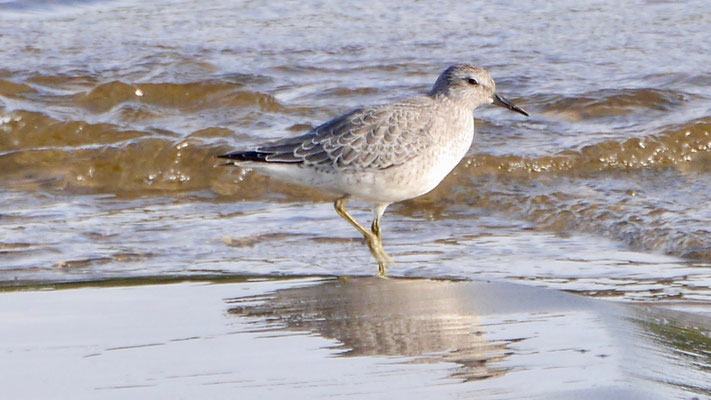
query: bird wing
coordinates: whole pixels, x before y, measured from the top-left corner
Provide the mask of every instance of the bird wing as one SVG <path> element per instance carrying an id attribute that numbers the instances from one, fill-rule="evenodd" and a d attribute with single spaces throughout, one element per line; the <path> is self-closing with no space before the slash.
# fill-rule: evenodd
<path id="1" fill-rule="evenodd" d="M 226 158 L 241 159 L 248 157 L 252 161 L 258 161 L 284 163 L 301 163 L 313 165 L 323 165 L 332 164 L 339 169 L 383 169 L 399 165 L 418 155 L 432 140 L 430 133 L 431 119 L 423 118 L 423 113 L 417 112 L 417 104 L 400 103 L 395 105 L 364 109 L 357 109 L 323 124 L 303 135 L 260 146 L 253 152 L 231 153 L 231 155 L 241 155 Z"/>

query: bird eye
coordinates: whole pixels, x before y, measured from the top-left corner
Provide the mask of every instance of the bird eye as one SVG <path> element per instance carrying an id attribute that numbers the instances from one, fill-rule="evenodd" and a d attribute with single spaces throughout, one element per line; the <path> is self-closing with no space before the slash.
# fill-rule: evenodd
<path id="1" fill-rule="evenodd" d="M 468 78 L 467 81 L 469 84 L 474 85 L 478 85 L 478 81 L 476 79 L 472 78 Z"/>

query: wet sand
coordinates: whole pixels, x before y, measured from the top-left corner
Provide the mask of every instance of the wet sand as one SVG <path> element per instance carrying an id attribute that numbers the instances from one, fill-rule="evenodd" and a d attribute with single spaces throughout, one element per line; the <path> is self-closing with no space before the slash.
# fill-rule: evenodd
<path id="1" fill-rule="evenodd" d="M 282 280 L 252 280 L 244 278 L 231 282 L 189 282 L 102 287 L 86 284 L 62 289 L 0 292 L 0 357 L 4 361 L 0 382 L 5 398 L 286 398 L 441 398 L 484 397 L 490 399 L 611 399 L 700 399 L 710 395 L 711 319 L 657 308 L 607 302 L 552 290 L 500 282 L 362 278 L 306 278 Z"/>
<path id="2" fill-rule="evenodd" d="M 704 3 L 648 1 L 641 7 L 621 7 L 614 1 L 535 3 L 404 2 L 389 8 L 378 2 L 302 2 L 295 8 L 275 2 L 113 1 L 0 1 L 0 275 L 0 397 L 5 398 L 408 398 L 710 398 L 711 221 L 711 56 L 708 9 Z M 375 274 L 375 264 L 358 234 L 335 214 L 327 195 L 271 180 L 251 170 L 221 167 L 216 155 L 304 131 L 355 108 L 399 100 L 427 90 L 444 67 L 455 62 L 476 62 L 491 70 L 500 90 L 533 115 L 525 120 L 493 108 L 476 110 L 476 139 L 465 160 L 436 190 L 421 198 L 393 205 L 384 220 L 386 247 L 397 263 L 391 274 L 420 280 L 326 279 L 309 276 Z M 354 202 L 355 217 L 366 222 L 371 210 Z M 423 280 L 451 277 L 465 282 Z"/>

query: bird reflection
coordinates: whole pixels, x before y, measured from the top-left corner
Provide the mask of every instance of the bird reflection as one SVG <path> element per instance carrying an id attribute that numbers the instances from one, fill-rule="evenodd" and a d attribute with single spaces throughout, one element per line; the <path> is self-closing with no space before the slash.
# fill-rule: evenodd
<path id="1" fill-rule="evenodd" d="M 480 329 L 480 319 L 472 310 L 470 301 L 464 301 L 458 289 L 461 283 L 444 281 L 367 278 L 349 278 L 327 281 L 317 285 L 279 290 L 264 296 L 243 297 L 231 300 L 230 313 L 249 318 L 263 331 L 305 331 L 339 341 L 339 356 L 387 356 L 406 357 L 417 363 L 442 362 L 456 363 L 459 367 L 450 377 L 467 381 L 485 379 L 505 374 L 506 369 L 496 365 L 511 353 L 507 348 L 509 341 L 491 342 Z"/>

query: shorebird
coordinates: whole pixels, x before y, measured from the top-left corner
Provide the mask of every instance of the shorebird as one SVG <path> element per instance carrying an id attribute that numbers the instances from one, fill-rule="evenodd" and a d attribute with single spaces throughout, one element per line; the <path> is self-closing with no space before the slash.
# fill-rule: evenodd
<path id="1" fill-rule="evenodd" d="M 250 168 L 284 181 L 318 189 L 335 197 L 334 205 L 336 212 L 363 235 L 372 254 L 378 263 L 378 275 L 385 276 L 392 261 L 382 245 L 381 219 L 389 204 L 414 198 L 430 192 L 451 172 L 466 154 L 472 143 L 474 132 L 473 110 L 482 105 L 493 104 L 528 116 L 528 113 L 496 92 L 494 80 L 485 69 L 469 64 L 452 65 L 442 72 L 429 92 L 400 102 L 356 109 L 323 124 L 302 135 L 264 144 L 248 151 L 238 151 L 218 156 L 231 160 L 229 164 Z M 346 208 L 346 203 L 351 198 L 373 203 L 374 218 L 369 230 L 353 218 Z"/>

